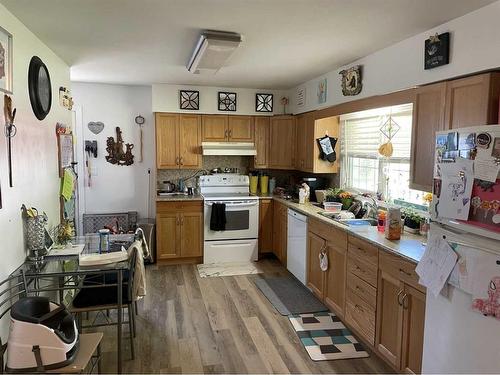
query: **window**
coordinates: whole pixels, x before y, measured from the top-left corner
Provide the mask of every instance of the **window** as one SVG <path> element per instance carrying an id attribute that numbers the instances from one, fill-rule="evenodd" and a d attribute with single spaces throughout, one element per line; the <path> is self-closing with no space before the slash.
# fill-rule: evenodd
<path id="1" fill-rule="evenodd" d="M 354 113 L 341 116 L 341 184 L 343 188 L 373 193 L 381 193 L 386 201 L 391 201 L 398 199 L 413 203 L 422 204 L 423 193 L 409 188 L 410 174 L 411 131 L 412 119 L 412 103 L 398 106 L 388 107 Z M 387 142 L 388 138 L 381 132 L 382 126 L 390 119 L 398 125 L 399 129 L 392 138 L 393 152 L 392 156 L 388 158 L 381 156 L 378 151 L 380 145 Z"/>

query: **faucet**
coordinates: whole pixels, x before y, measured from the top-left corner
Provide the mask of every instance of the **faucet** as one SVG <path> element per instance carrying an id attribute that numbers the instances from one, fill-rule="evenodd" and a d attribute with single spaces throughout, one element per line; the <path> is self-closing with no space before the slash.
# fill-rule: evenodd
<path id="1" fill-rule="evenodd" d="M 367 211 L 364 216 L 366 217 L 370 217 L 376 219 L 377 219 L 378 207 L 378 205 L 376 199 L 371 196 L 367 194 L 362 196 L 372 201 L 370 202 L 366 202 L 366 200 L 363 204 L 364 207 L 369 206 L 369 208 L 367 208 Z"/>

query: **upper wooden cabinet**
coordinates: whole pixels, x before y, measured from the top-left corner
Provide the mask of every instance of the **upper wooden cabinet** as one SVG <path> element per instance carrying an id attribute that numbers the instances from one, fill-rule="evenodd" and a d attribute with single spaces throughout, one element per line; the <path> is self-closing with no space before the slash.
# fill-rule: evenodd
<path id="1" fill-rule="evenodd" d="M 487 73 L 454 80 L 447 82 L 446 97 L 445 123 L 447 129 L 455 129 L 465 127 L 498 123 L 498 113 L 500 82 L 500 73 Z"/>
<path id="2" fill-rule="evenodd" d="M 337 116 L 321 119 L 315 119 L 315 113 L 311 112 L 297 116 L 296 125 L 296 152 L 295 169 L 312 173 L 338 173 L 338 162 L 331 163 L 320 159 L 320 153 L 316 139 L 327 135 L 338 139 L 339 135 L 339 124 Z M 339 156 L 339 146 L 336 146 L 337 156 Z"/>
<path id="3" fill-rule="evenodd" d="M 435 133 L 445 129 L 444 124 L 444 118 L 446 91 L 446 82 L 420 87 L 416 89 L 413 111 L 412 144 L 411 175 L 411 180 L 410 187 L 417 190 L 431 191 L 432 188 L 435 145 Z"/>
<path id="4" fill-rule="evenodd" d="M 271 118 L 270 126 L 269 147 L 269 160 L 268 167 L 272 169 L 283 169 L 290 170 L 294 169 L 295 165 L 296 132 L 295 119 L 293 116 L 276 116 Z"/>
<path id="5" fill-rule="evenodd" d="M 254 142 L 254 120 L 252 116 L 238 116 L 216 115 L 202 115 L 203 141 L 206 142 Z"/>
<path id="6" fill-rule="evenodd" d="M 256 153 L 253 163 L 254 168 L 268 168 L 269 158 L 269 151 L 270 121 L 270 117 L 264 116 L 258 116 L 254 118 L 254 133 Z"/>
<path id="7" fill-rule="evenodd" d="M 200 115 L 165 113 L 156 113 L 155 119 L 156 125 L 157 168 L 162 169 L 192 169 L 201 168 L 202 164 L 202 160 L 200 147 L 201 141 L 201 119 Z"/>

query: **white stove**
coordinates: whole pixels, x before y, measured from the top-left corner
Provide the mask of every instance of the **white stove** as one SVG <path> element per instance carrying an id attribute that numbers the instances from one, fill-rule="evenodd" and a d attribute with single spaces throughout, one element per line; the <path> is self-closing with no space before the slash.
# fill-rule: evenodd
<path id="1" fill-rule="evenodd" d="M 249 176 L 234 174 L 214 174 L 216 175 L 200 176 L 199 181 L 200 192 L 204 198 L 204 263 L 242 262 L 258 260 L 258 239 L 259 205 L 258 197 L 249 194 Z M 210 230 L 212 217 L 212 206 L 216 203 L 223 203 L 225 207 L 226 224 L 224 230 Z"/>

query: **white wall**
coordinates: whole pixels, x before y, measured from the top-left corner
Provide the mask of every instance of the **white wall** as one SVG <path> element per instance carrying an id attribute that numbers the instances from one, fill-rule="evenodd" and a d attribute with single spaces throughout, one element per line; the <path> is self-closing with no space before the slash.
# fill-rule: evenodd
<path id="1" fill-rule="evenodd" d="M 283 114 L 283 106 L 279 103 L 282 96 L 287 95 L 287 91 L 271 90 L 264 90 L 202 86 L 177 85 L 163 84 L 153 84 L 152 89 L 152 106 L 153 112 L 176 112 L 212 114 L 218 113 L 221 114 L 260 115 L 268 115 L 268 113 L 261 113 L 255 112 L 255 93 L 269 93 L 273 94 L 273 114 Z M 192 90 L 196 90 L 200 92 L 200 111 L 188 111 L 179 109 L 179 89 Z M 218 91 L 237 92 L 237 111 L 233 112 L 221 111 L 218 110 Z M 290 106 L 287 106 L 287 112 L 290 113 Z"/>
<path id="2" fill-rule="evenodd" d="M 17 134 L 12 141 L 13 187 L 9 188 L 6 142 L 3 133 L 3 115 L 1 115 L 2 134 L 0 144 L 0 184 L 3 206 L 0 210 L 0 232 L 1 244 L 0 279 L 4 278 L 24 261 L 26 254 L 24 249 L 23 230 L 20 208 L 23 203 L 46 212 L 49 218 L 49 225 L 59 224 L 59 192 L 60 182 L 58 172 L 58 161 L 55 128 L 57 122 L 71 125 L 71 112 L 59 106 L 58 99 L 58 87 L 70 85 L 69 67 L 48 48 L 0 3 L 0 25 L 13 35 L 13 104 L 17 109 L 15 124 L 17 128 Z M 52 85 L 52 109 L 44 121 L 38 121 L 32 111 L 29 99 L 27 75 L 30 60 L 33 55 L 39 56 L 48 68 Z M 5 343 L 8 319 L 4 316 L 1 326 L 2 338 Z M 3 109 L 3 92 L 0 92 L 0 105 Z"/>
<path id="3" fill-rule="evenodd" d="M 489 69 L 500 67 L 500 32 L 498 21 L 500 14 L 500 0 L 485 7 L 415 36 L 402 41 L 351 63 L 340 69 L 332 71 L 298 86 L 289 92 L 293 113 L 299 113 L 304 112 L 370 96 L 384 94 L 423 84 Z M 424 70 L 424 42 L 430 35 L 447 31 L 451 32 L 450 55 L 450 64 L 430 70 Z M 352 97 L 342 97 L 340 70 L 358 64 L 363 65 L 363 89 L 359 95 Z M 317 85 L 319 80 L 324 77 L 328 79 L 327 88 L 327 102 L 321 105 L 317 104 Z M 296 108 L 296 91 L 298 87 L 306 87 L 306 104 L 301 108 Z"/>
<path id="4" fill-rule="evenodd" d="M 84 190 L 84 204 L 82 208 L 85 213 L 96 213 L 138 211 L 141 217 L 148 217 L 148 169 L 151 169 L 151 188 L 155 190 L 155 160 L 154 121 L 151 110 L 151 86 L 132 86 L 84 83 L 73 82 L 72 88 L 74 101 L 81 109 L 81 118 L 77 122 L 83 137 L 80 148 L 82 154 L 85 140 L 97 140 L 98 146 L 98 159 L 91 158 L 93 175 L 91 187 L 85 186 Z M 130 166 L 119 166 L 111 164 L 105 160 L 107 136 L 116 138 L 115 126 L 121 127 L 124 143 L 133 143 L 134 164 Z M 134 120 L 139 113 L 147 120 L 143 126 L 143 161 L 139 163 L 139 127 Z M 91 133 L 87 126 L 90 121 L 102 121 L 105 125 L 104 130 L 97 135 Z M 84 160 L 83 154 L 80 160 Z"/>

